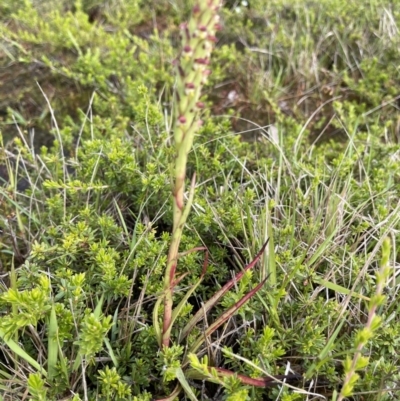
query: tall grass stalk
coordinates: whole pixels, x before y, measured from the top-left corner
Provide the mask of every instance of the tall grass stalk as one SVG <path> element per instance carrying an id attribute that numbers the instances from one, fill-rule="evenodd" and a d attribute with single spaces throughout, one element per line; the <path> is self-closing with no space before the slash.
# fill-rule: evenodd
<path id="1" fill-rule="evenodd" d="M 181 25 L 182 49 L 180 57 L 176 60 L 177 76 L 174 104 L 174 113 L 175 121 L 174 132 L 175 152 L 174 180 L 172 192 L 173 206 L 173 227 L 172 238 L 169 250 L 164 282 L 164 310 L 163 327 L 160 344 L 164 347 L 169 347 L 172 325 L 173 290 L 177 282 L 176 271 L 178 254 L 183 228 L 190 210 L 194 194 L 195 182 L 195 174 L 192 179 L 189 197 L 185 203 L 185 184 L 187 159 L 193 143 L 194 135 L 202 124 L 201 111 L 205 106 L 200 100 L 202 88 L 211 72 L 209 68 L 210 58 L 214 43 L 216 39 L 215 34 L 220 28 L 218 11 L 221 6 L 221 0 L 199 0 L 193 7 L 190 21 Z"/>
<path id="2" fill-rule="evenodd" d="M 380 269 L 376 274 L 376 293 L 371 299 L 369 303 L 369 311 L 367 323 L 366 323 L 364 328 L 357 333 L 355 340 L 356 351 L 352 360 L 349 356 L 344 362 L 345 377 L 343 385 L 338 397 L 337 396 L 337 401 L 342 401 L 353 394 L 354 387 L 360 376 L 355 371 L 365 368 L 369 362 L 369 358 L 362 356 L 362 351 L 368 341 L 372 339 L 374 335 L 374 333 L 381 324 L 382 319 L 377 314 L 377 310 L 385 301 L 385 296 L 383 295 L 383 291 L 388 279 L 391 270 L 389 262 L 391 246 L 389 238 L 384 238 L 382 245 L 382 256 Z M 334 394 L 333 401 L 336 401 L 336 396 Z"/>

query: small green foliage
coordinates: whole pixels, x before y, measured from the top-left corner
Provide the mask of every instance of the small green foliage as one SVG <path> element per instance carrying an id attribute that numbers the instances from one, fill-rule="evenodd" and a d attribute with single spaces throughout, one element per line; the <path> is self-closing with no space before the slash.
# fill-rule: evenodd
<path id="1" fill-rule="evenodd" d="M 227 401 L 236 401 L 247 400 L 251 399 L 249 396 L 249 390 L 248 388 L 244 388 L 241 382 L 233 376 L 231 376 L 224 379 L 224 383 L 226 398 Z"/>
<path id="2" fill-rule="evenodd" d="M 152 399 L 152 398 L 151 394 L 146 391 L 144 392 L 138 396 L 134 396 L 133 399 L 133 401 L 151 401 Z"/>
<path id="3" fill-rule="evenodd" d="M 44 381 L 39 373 L 31 373 L 29 375 L 27 383 L 29 392 L 32 397 L 32 401 L 47 401 L 47 390 L 45 386 L 45 381 Z"/>
<path id="4" fill-rule="evenodd" d="M 0 297 L 2 301 L 12 306 L 15 312 L 3 317 L 0 322 L 0 329 L 10 337 L 17 333 L 19 329 L 23 329 L 26 327 L 31 325 L 36 327 L 39 321 L 50 313 L 51 305 L 49 295 L 49 291 L 50 287 L 48 278 L 46 276 L 42 275 L 39 280 L 39 286 L 29 291 L 19 291 L 11 288 Z"/>
<path id="5" fill-rule="evenodd" d="M 96 317 L 95 314 L 90 312 L 91 311 L 86 311 L 85 316 L 80 329 L 78 341 L 76 343 L 79 347 L 80 354 L 89 360 L 94 357 L 94 355 L 102 349 L 105 336 L 110 329 L 112 325 L 111 316 L 103 317 Z"/>
<path id="6" fill-rule="evenodd" d="M 182 346 L 172 345 L 171 347 L 165 348 L 162 351 L 160 355 L 159 362 L 161 365 L 160 367 L 163 375 L 163 379 L 166 383 L 176 379 L 176 369 L 182 365 L 180 361 L 184 350 Z"/>
<path id="7" fill-rule="evenodd" d="M 205 356 L 200 360 L 196 354 L 188 354 L 188 358 L 190 362 L 190 366 L 198 373 L 200 374 L 200 378 L 208 379 L 210 381 L 223 385 L 224 379 L 220 378 L 215 368 L 209 366 L 209 361 L 207 356 Z M 230 382 L 232 385 L 237 385 L 237 381 L 233 380 L 228 380 L 228 386 Z"/>
<path id="8" fill-rule="evenodd" d="M 109 401 L 113 400 L 117 401 L 121 401 L 126 400 L 130 398 L 131 391 L 126 383 L 123 383 L 115 368 L 110 369 L 107 367 L 103 370 L 99 370 L 99 375 L 101 386 L 101 395 L 105 400 Z"/>

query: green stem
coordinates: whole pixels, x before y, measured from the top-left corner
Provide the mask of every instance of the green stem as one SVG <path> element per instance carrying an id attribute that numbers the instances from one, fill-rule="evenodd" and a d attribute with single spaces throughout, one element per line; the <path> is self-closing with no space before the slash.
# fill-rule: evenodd
<path id="1" fill-rule="evenodd" d="M 175 124 L 174 131 L 174 137 L 176 150 L 174 186 L 172 191 L 173 205 L 173 228 L 164 279 L 164 308 L 163 327 L 160 342 L 163 347 L 169 347 L 172 327 L 173 294 L 176 283 L 176 270 L 180 243 L 184 226 L 190 210 L 194 195 L 195 177 L 193 177 L 188 201 L 185 206 L 184 194 L 185 188 L 186 170 L 188 155 L 191 150 L 195 133 L 202 124 L 200 117 L 201 111 L 204 107 L 203 103 L 199 101 L 203 85 L 205 84 L 210 73 L 209 66 L 211 51 L 216 40 L 215 33 L 220 28 L 218 11 L 221 6 L 221 0 L 198 0 L 193 7 L 190 22 L 181 25 L 182 47 L 182 53 L 177 62 L 177 80 L 174 101 Z M 156 310 L 153 316 L 155 327 L 158 327 L 158 314 Z"/>
<path id="2" fill-rule="evenodd" d="M 170 340 L 173 304 L 173 294 L 175 283 L 176 269 L 180 243 L 183 231 L 183 228 L 185 224 L 191 208 L 194 196 L 196 175 L 194 173 L 192 180 L 188 201 L 180 217 L 180 219 L 173 233 L 169 251 L 164 281 L 164 316 L 163 323 L 162 344 L 165 348 L 169 346 Z"/>

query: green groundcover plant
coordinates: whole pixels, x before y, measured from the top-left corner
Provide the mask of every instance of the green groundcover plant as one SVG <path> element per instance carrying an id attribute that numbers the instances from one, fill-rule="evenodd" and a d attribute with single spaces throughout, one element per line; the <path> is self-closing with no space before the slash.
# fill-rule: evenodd
<path id="1" fill-rule="evenodd" d="M 173 1 L 45 2 L 5 1 L 1 4 L 2 81 L 7 89 L 1 96 L 2 120 L 0 210 L 0 399 L 5 400 L 248 400 L 390 400 L 398 397 L 400 326 L 398 316 L 399 173 L 400 169 L 395 87 L 400 75 L 395 62 L 400 15 L 388 2 L 284 1 L 221 2 L 208 0 L 188 2 Z"/>

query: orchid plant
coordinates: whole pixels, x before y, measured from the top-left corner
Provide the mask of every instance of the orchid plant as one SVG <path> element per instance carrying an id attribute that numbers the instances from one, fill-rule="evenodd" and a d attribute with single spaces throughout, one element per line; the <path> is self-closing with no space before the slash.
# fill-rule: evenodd
<path id="1" fill-rule="evenodd" d="M 175 159 L 173 187 L 172 191 L 173 211 L 173 229 L 164 278 L 164 294 L 157 300 L 154 310 L 153 320 L 158 342 L 162 352 L 166 352 L 171 345 L 171 331 L 174 323 L 185 304 L 201 282 L 206 272 L 208 257 L 207 250 L 202 275 L 195 285 L 191 287 L 178 305 L 173 307 L 173 290 L 186 274 L 178 276 L 177 267 L 181 237 L 193 202 L 196 179 L 194 174 L 191 180 L 190 190 L 185 200 L 186 167 L 189 153 L 192 147 L 194 136 L 202 124 L 201 112 L 205 105 L 200 100 L 203 87 L 210 73 L 210 58 L 216 38 L 216 32 L 221 29 L 219 11 L 222 5 L 220 0 L 199 0 L 193 7 L 190 21 L 181 25 L 182 50 L 180 56 L 175 62 L 177 72 L 174 111 L 175 122 L 174 131 Z M 186 379 L 187 378 L 207 380 L 223 384 L 223 379 L 235 375 L 242 384 L 264 387 L 274 382 L 274 378 L 251 378 L 220 368 L 210 368 L 204 358 L 201 363 L 196 354 L 204 341 L 232 316 L 236 311 L 262 288 L 268 278 L 265 278 L 237 302 L 217 318 L 202 335 L 191 344 L 180 366 L 166 367 L 165 374 L 178 380 L 177 388 L 164 400 L 172 400 L 184 389 L 189 399 L 196 399 Z M 176 341 L 180 343 L 191 334 L 192 330 L 231 288 L 244 276 L 245 272 L 253 268 L 263 255 L 268 240 L 251 263 L 226 284 L 189 320 Z M 159 306 L 164 302 L 164 312 L 161 329 L 159 323 Z M 191 251 L 205 250 L 203 248 L 197 248 Z"/>

